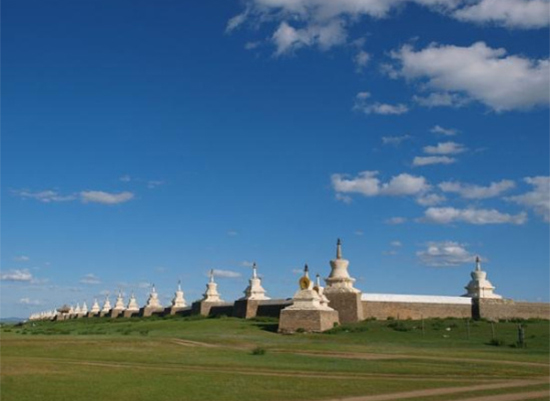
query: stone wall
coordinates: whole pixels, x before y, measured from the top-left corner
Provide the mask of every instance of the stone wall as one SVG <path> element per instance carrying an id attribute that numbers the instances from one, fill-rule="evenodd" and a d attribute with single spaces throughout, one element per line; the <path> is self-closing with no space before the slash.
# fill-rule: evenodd
<path id="1" fill-rule="evenodd" d="M 363 315 L 365 319 L 372 318 L 383 320 L 390 318 L 401 319 L 409 319 L 418 320 L 424 318 L 443 318 L 447 317 L 462 318 L 470 318 L 472 315 L 472 305 L 464 304 L 419 303 L 403 302 L 384 302 L 362 301 L 363 307 Z"/>
<path id="2" fill-rule="evenodd" d="M 257 316 L 272 317 L 278 318 L 282 309 L 292 304 L 292 300 L 275 299 L 273 300 L 248 300 L 239 300 L 235 301 L 233 312 L 232 316 L 242 318 L 253 318 Z"/>
<path id="3" fill-rule="evenodd" d="M 495 321 L 500 320 L 537 318 L 542 319 L 550 319 L 550 304 L 544 303 L 517 302 L 509 299 L 474 299 L 472 307 L 472 315 L 474 319 L 482 318 Z"/>

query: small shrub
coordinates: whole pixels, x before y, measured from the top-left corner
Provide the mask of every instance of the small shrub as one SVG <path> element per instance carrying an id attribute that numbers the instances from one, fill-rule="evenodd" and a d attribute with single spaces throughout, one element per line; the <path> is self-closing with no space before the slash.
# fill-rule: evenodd
<path id="1" fill-rule="evenodd" d="M 266 354 L 266 350 L 264 348 L 260 347 L 257 347 L 253 349 L 251 353 L 253 355 L 264 355 Z"/>
<path id="2" fill-rule="evenodd" d="M 502 339 L 495 339 L 497 338 L 493 339 L 488 343 L 486 344 L 493 346 L 503 346 L 505 345 L 505 341 Z"/>
<path id="3" fill-rule="evenodd" d="M 401 322 L 392 322 L 387 325 L 387 327 L 391 328 L 396 331 L 405 332 L 411 331 L 412 329 Z"/>
<path id="4" fill-rule="evenodd" d="M 303 328 L 297 328 L 296 331 L 296 333 L 304 333 L 307 331 Z"/>

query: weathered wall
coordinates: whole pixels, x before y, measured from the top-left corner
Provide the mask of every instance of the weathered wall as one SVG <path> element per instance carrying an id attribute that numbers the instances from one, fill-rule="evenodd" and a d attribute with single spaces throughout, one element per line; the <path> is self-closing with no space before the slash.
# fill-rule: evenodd
<path id="1" fill-rule="evenodd" d="M 390 318 L 401 319 L 409 319 L 418 320 L 424 318 L 442 318 L 446 317 L 465 318 L 471 317 L 472 311 L 471 305 L 465 304 L 448 304 L 426 303 L 390 302 L 384 302 L 362 301 L 363 307 L 363 314 L 365 319 L 372 318 L 383 320 Z"/>
<path id="2" fill-rule="evenodd" d="M 273 300 L 239 300 L 235 301 L 233 312 L 232 316 L 242 318 L 253 318 L 257 316 L 275 317 L 278 318 L 282 309 L 292 304 L 292 300 L 275 299 Z"/>
<path id="3" fill-rule="evenodd" d="M 360 321 L 365 319 L 361 298 L 361 293 L 324 292 L 329 302 L 328 306 L 338 311 L 340 323 L 351 323 Z"/>
<path id="4" fill-rule="evenodd" d="M 473 299 L 472 314 L 474 318 L 482 318 L 492 320 L 525 319 L 533 318 L 550 319 L 550 304 L 546 303 L 514 302 L 516 301 L 505 299 Z"/>
<path id="5" fill-rule="evenodd" d="M 282 333 L 291 333 L 302 330 L 308 332 L 322 332 L 332 328 L 339 323 L 338 312 L 333 310 L 292 310 L 286 309 L 281 312 L 278 331 Z"/>

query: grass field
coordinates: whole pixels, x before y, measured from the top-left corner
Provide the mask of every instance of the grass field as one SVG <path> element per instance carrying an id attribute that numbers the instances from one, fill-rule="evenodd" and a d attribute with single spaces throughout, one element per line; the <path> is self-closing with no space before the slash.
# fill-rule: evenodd
<path id="1" fill-rule="evenodd" d="M 472 322 L 456 319 L 416 321 L 367 321 L 337 328 L 328 333 L 284 335 L 276 334 L 277 321 L 270 319 L 245 320 L 230 318 L 153 318 L 123 319 L 83 319 L 60 322 L 39 322 L 16 326 L 3 326 L 1 332 L 1 397 L 2 401 L 49 400 L 211 400 L 215 401 L 278 400 L 330 400 L 358 396 L 357 401 L 394 400 L 466 400 L 470 399 L 505 400 L 548 400 L 549 352 L 549 323 L 545 321 L 524 321 L 526 348 L 517 346 L 517 322 Z"/>

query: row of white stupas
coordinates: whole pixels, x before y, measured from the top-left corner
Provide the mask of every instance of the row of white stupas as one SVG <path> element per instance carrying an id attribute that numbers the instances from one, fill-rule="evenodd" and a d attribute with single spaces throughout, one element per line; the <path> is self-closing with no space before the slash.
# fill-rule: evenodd
<path id="1" fill-rule="evenodd" d="M 96 298 L 90 310 L 85 302 L 81 305 L 69 306 L 65 305 L 60 309 L 31 314 L 28 320 L 53 320 L 60 314 L 65 318 L 83 316 L 91 314 L 98 315 L 103 315 L 114 312 L 139 312 L 140 308 L 133 293 L 126 305 L 120 290 L 113 308 L 108 294 L 101 307 Z M 355 279 L 349 276 L 348 269 L 349 261 L 342 257 L 341 242 L 338 238 L 337 246 L 336 259 L 330 261 L 331 273 L 325 280 L 328 292 L 351 292 L 358 293 L 361 291 L 353 287 Z M 293 299 L 295 307 L 306 307 L 304 296 L 308 299 L 307 303 L 311 304 L 311 297 L 314 298 L 315 307 L 328 308 L 328 300 L 323 293 L 324 289 L 321 285 L 319 275 L 317 275 L 315 286 L 309 279 L 307 264 L 304 271 L 305 280 L 300 281 L 301 290 L 296 293 Z M 481 269 L 480 257 L 476 257 L 476 268 L 471 274 L 471 280 L 465 288 L 468 292 L 462 297 L 502 299 L 502 297 L 494 293 L 495 288 L 487 279 L 487 273 Z M 261 284 L 261 280 L 257 273 L 257 267 L 254 263 L 252 268 L 253 272 L 248 285 L 244 292 L 245 296 L 240 300 L 270 300 Z M 214 271 L 211 269 L 205 293 L 200 301 L 216 303 L 223 302 L 217 288 L 217 284 L 214 279 Z M 153 310 L 160 310 L 164 308 L 161 304 L 154 284 L 144 307 Z M 170 308 L 182 309 L 187 306 L 179 281 L 177 289 L 171 303 Z M 313 294 L 312 289 L 317 295 Z"/>

